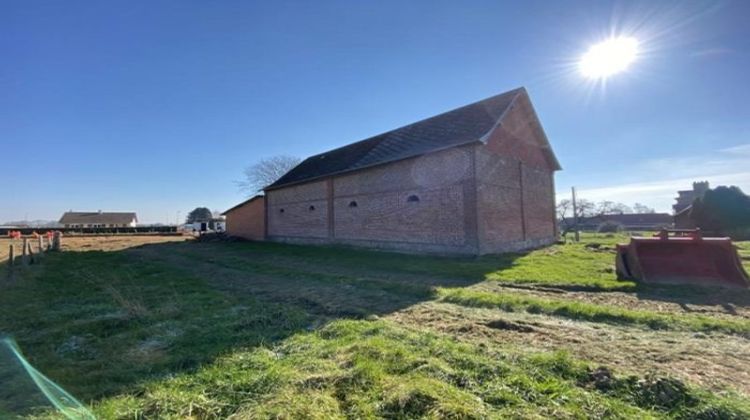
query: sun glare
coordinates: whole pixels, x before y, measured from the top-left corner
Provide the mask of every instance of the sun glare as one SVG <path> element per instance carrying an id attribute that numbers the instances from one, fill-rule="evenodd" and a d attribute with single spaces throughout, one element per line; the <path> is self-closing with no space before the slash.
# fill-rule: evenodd
<path id="1" fill-rule="evenodd" d="M 579 69 L 584 76 L 593 79 L 605 79 L 610 76 L 623 71 L 627 69 L 632 62 L 636 59 L 638 52 L 638 42 L 635 38 L 629 37 L 618 37 L 608 39 L 592 46 L 584 55 L 579 63 Z"/>

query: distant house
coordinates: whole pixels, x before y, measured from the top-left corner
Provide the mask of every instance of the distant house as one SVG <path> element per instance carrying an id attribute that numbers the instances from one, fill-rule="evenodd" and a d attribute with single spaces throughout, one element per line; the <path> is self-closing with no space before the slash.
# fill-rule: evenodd
<path id="1" fill-rule="evenodd" d="M 70 211 L 63 214 L 58 223 L 66 228 L 103 228 L 136 227 L 138 220 L 135 212 L 104 212 L 100 211 L 94 212 L 76 212 Z"/>
<path id="2" fill-rule="evenodd" d="M 691 206 L 693 202 L 696 198 L 702 198 L 705 192 L 709 190 L 709 183 L 705 181 L 703 182 L 693 182 L 693 190 L 686 190 L 678 191 L 678 197 L 676 197 L 676 202 L 673 206 L 673 213 L 676 215 L 682 212 Z"/>
<path id="3" fill-rule="evenodd" d="M 257 195 L 221 213 L 226 217 L 226 231 L 228 235 L 235 237 L 253 240 L 261 240 L 265 239 L 265 198 L 261 195 Z"/>
<path id="4" fill-rule="evenodd" d="M 693 190 L 688 190 L 678 191 L 678 197 L 676 197 L 676 204 L 673 205 L 674 214 L 673 219 L 675 228 L 682 229 L 693 229 L 696 227 L 693 221 L 690 217 L 693 202 L 697 198 L 702 198 L 709 189 L 709 183 L 706 181 L 702 182 L 693 182 Z"/>
<path id="5" fill-rule="evenodd" d="M 658 230 L 664 228 L 671 228 L 673 223 L 672 215 L 665 213 L 637 213 L 633 214 L 615 214 L 601 215 L 581 218 L 578 223 L 579 229 L 597 231 L 601 225 L 605 223 L 615 223 L 621 226 L 625 230 L 635 231 L 642 230 Z"/>

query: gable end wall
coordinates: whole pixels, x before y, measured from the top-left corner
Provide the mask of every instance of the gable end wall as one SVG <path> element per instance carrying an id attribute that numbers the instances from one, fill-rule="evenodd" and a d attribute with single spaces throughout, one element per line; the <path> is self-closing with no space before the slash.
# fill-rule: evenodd
<path id="1" fill-rule="evenodd" d="M 543 149 L 542 132 L 527 96 L 521 96 L 513 108 L 509 110 L 502 124 L 492 134 L 485 145 L 475 148 L 478 217 L 478 233 L 480 254 L 488 254 L 515 251 L 552 244 L 556 239 L 554 171 Z"/>

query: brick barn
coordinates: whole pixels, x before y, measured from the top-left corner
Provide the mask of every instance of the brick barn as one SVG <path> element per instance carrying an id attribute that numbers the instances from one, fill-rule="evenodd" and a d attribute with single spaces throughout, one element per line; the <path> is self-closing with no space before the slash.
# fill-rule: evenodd
<path id="1" fill-rule="evenodd" d="M 308 158 L 265 189 L 265 233 L 268 240 L 298 243 L 321 244 L 333 243 L 411 252 L 476 255 L 521 250 L 550 244 L 556 240 L 556 222 L 554 188 L 554 174 L 560 167 L 524 88 L 519 88 L 361 141 Z"/>
<path id="2" fill-rule="evenodd" d="M 265 198 L 261 195 L 257 195 L 222 213 L 226 218 L 226 233 L 231 236 L 251 240 L 263 240 L 265 237 Z"/>

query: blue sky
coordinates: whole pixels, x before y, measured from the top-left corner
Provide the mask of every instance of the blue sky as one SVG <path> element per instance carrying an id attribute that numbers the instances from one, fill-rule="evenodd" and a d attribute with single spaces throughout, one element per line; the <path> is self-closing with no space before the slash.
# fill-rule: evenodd
<path id="1" fill-rule="evenodd" d="M 575 184 L 586 198 L 646 203 L 666 212 L 676 191 L 701 178 L 750 190 L 750 31 L 750 1 L 675 2 L 429 1 L 254 2 L 152 1 L 103 2 L 5 1 L 0 2 L 0 143 L 4 169 L 0 184 L 0 220 L 57 219 L 65 209 L 137 211 L 142 222 L 168 222 L 199 205 L 223 211 L 243 199 L 233 181 L 241 179 L 243 168 L 264 157 L 285 154 L 302 157 L 346 144 L 520 86 L 526 86 L 564 170 L 556 176 L 558 192 L 565 193 Z M 612 34 L 635 36 L 643 52 L 629 70 L 607 80 L 606 86 L 583 79 L 575 64 L 588 47 Z"/>

